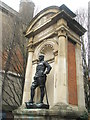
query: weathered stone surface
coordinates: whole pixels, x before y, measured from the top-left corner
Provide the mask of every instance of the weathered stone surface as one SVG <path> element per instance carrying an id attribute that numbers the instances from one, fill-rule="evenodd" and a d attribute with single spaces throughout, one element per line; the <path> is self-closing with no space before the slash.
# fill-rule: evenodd
<path id="1" fill-rule="evenodd" d="M 43 109 L 26 109 L 24 105 L 20 108 L 17 110 L 13 111 L 14 116 L 15 120 L 23 119 L 27 118 L 27 120 L 29 119 L 30 120 L 32 119 L 37 120 L 71 120 L 69 119 L 74 120 L 78 118 L 86 112 L 86 109 L 82 108 L 74 107 L 76 106 L 71 106 L 66 104 L 60 103 L 57 104 L 50 109 L 49 110 L 45 109 L 41 110 Z"/>

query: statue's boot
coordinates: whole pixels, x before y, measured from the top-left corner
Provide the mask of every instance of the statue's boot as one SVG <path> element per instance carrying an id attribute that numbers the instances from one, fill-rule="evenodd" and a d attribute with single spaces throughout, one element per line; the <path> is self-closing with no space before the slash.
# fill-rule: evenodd
<path id="1" fill-rule="evenodd" d="M 33 104 L 34 103 L 33 100 L 28 100 L 30 101 L 28 102 Z"/>

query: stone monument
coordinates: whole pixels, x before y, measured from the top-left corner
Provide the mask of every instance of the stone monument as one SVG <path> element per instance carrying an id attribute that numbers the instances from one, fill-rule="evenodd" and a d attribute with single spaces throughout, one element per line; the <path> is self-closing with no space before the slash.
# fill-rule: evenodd
<path id="1" fill-rule="evenodd" d="M 43 120 L 66 120 L 68 119 L 75 120 L 87 112 L 85 106 L 84 85 L 82 71 L 81 49 L 81 44 L 80 37 L 87 31 L 74 19 L 76 15 L 68 8 L 64 5 L 63 5 L 59 7 L 53 6 L 46 8 L 40 12 L 34 17 L 30 23 L 25 35 L 28 39 L 29 39 L 27 49 L 28 47 L 28 58 L 26 72 L 24 89 L 23 98 L 23 105 L 19 109 L 14 111 L 14 116 L 15 120 L 18 119 L 23 119 L 28 118 L 26 119 Z M 30 87 L 32 84 L 34 75 L 35 75 L 37 63 L 38 63 L 38 57 L 40 53 L 44 53 L 45 59 L 50 65 L 52 69 L 50 73 L 47 77 L 47 80 L 46 85 L 49 102 L 50 108 L 48 109 L 27 109 L 25 106 L 25 102 L 29 101 L 30 99 Z M 36 88 L 36 93 L 34 99 L 35 102 L 38 102 L 40 97 L 40 92 L 39 87 L 37 90 Z M 46 102 L 45 95 L 44 97 L 44 103 Z"/>

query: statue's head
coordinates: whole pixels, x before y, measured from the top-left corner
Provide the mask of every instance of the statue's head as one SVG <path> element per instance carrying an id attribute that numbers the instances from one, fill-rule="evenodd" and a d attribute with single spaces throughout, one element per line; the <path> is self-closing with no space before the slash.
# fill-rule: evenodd
<path id="1" fill-rule="evenodd" d="M 45 55 L 41 54 L 39 56 L 39 61 L 40 61 L 44 60 L 44 56 Z"/>

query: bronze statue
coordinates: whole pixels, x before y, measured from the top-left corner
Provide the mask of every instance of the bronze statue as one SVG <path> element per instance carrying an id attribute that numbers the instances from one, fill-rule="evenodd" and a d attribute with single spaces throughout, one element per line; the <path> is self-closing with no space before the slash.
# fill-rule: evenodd
<path id="1" fill-rule="evenodd" d="M 47 74 L 49 74 L 49 73 L 51 69 L 51 66 L 47 63 L 49 62 L 44 61 L 44 55 L 39 55 L 39 63 L 37 64 L 36 71 L 34 78 L 34 82 L 32 82 L 31 91 L 31 98 L 29 102 L 28 101 L 29 105 L 34 103 L 33 99 L 35 94 L 35 89 L 38 87 L 40 87 L 40 93 L 41 91 L 40 99 L 40 103 L 44 103 L 43 102 L 44 95 L 45 85 Z M 27 107 L 27 104 L 26 105 Z"/>
<path id="2" fill-rule="evenodd" d="M 46 74 L 50 74 L 49 73 L 51 69 L 51 66 L 46 62 L 44 60 L 44 55 L 39 55 L 39 62 L 36 68 L 36 72 L 34 78 L 34 82 L 32 83 L 31 90 L 31 98 L 30 102 L 33 103 L 34 93 L 35 95 L 35 89 L 39 86 L 40 87 L 41 95 L 40 99 L 40 103 L 43 103 L 44 91 L 45 84 L 46 80 Z M 47 69 L 46 70 L 46 68 L 47 68 Z"/>

